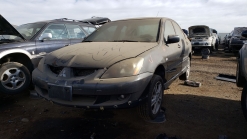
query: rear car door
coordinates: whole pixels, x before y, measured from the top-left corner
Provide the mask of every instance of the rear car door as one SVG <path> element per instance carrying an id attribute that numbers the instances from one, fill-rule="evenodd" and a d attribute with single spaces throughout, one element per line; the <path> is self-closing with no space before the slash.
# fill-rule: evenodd
<path id="1" fill-rule="evenodd" d="M 71 46 L 73 44 L 82 42 L 87 35 L 80 27 L 79 25 L 67 24 L 66 23 L 67 32 L 68 30 L 68 34 L 70 41 Z"/>
<path id="2" fill-rule="evenodd" d="M 176 33 L 171 21 L 170 20 L 166 20 L 166 22 L 164 24 L 164 40 L 165 42 L 163 47 L 165 52 L 166 58 L 165 56 L 166 66 L 164 67 L 167 67 L 166 72 L 166 79 L 169 80 L 176 76 L 181 70 L 181 58 L 182 48 L 179 43 L 166 43 L 168 39 L 168 35 L 175 35 Z"/>
<path id="3" fill-rule="evenodd" d="M 70 45 L 70 41 L 69 39 L 67 30 L 64 24 L 49 24 L 43 31 L 39 37 L 40 38 L 46 33 L 47 35 L 47 33 L 51 34 L 51 38 L 47 39 L 40 39 L 36 40 L 36 49 L 38 54 L 42 54 L 49 53 L 53 51 L 69 45 Z"/>

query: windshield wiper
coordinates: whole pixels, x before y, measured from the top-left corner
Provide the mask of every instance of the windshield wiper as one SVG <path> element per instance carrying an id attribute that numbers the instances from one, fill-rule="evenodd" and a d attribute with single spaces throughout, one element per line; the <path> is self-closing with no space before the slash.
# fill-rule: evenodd
<path id="1" fill-rule="evenodd" d="M 138 42 L 140 41 L 128 40 L 115 40 L 112 42 Z"/>
<path id="2" fill-rule="evenodd" d="M 91 42 L 93 41 L 84 40 L 86 41 L 81 41 L 84 42 Z"/>

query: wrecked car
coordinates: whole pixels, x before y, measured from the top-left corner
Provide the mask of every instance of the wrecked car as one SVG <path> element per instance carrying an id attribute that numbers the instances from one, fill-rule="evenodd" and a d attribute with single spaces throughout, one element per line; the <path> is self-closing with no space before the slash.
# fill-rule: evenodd
<path id="1" fill-rule="evenodd" d="M 202 25 L 195 25 L 197 26 L 193 26 L 189 27 L 189 37 L 191 41 L 193 51 L 194 50 L 200 50 L 204 48 L 208 48 L 210 51 L 214 51 L 216 48 L 216 38 L 212 31 L 208 26 Z"/>
<path id="2" fill-rule="evenodd" d="M 138 106 L 140 114 L 144 119 L 155 119 L 160 110 L 163 98 L 163 91 L 178 77 L 183 80 L 188 79 L 190 71 L 191 51 L 191 46 L 190 42 L 177 23 L 171 19 L 165 18 L 142 18 L 138 19 L 130 19 L 114 21 L 104 25 L 90 35 L 81 43 L 73 45 L 54 51 L 43 58 L 40 62 L 38 66 L 33 72 L 33 82 L 35 86 L 35 90 L 41 97 L 58 104 L 75 107 L 103 109 L 114 108 L 125 108 Z"/>
<path id="3" fill-rule="evenodd" d="M 247 27 L 235 27 L 231 35 L 231 37 L 229 41 L 229 49 L 234 53 L 238 53 L 238 52 L 242 47 L 244 43 L 244 41 L 246 41 L 247 39 L 247 38 L 246 38 L 242 36 L 241 37 L 241 33 L 245 30 L 247 30 Z"/>
<path id="4" fill-rule="evenodd" d="M 247 81 L 246 83 L 247 79 L 247 41 L 245 41 L 245 43 L 239 51 L 237 57 L 238 63 L 237 61 L 236 78 L 236 85 L 239 87 L 244 87 L 242 91 L 241 102 L 243 112 L 246 119 L 247 121 Z M 247 39 L 247 30 L 246 30 L 241 33 L 242 36 L 240 37 L 243 37 Z"/>
<path id="5" fill-rule="evenodd" d="M 87 36 L 96 29 L 95 25 L 65 18 L 38 22 L 25 24 L 18 26 L 15 28 L 2 16 L 0 14 L 0 92 L 7 94 L 16 94 L 22 92 L 29 87 L 31 80 L 31 73 L 36 66 L 37 66 L 39 61 L 45 54 L 69 45 L 81 42 Z M 98 21 L 98 18 L 93 19 Z"/>

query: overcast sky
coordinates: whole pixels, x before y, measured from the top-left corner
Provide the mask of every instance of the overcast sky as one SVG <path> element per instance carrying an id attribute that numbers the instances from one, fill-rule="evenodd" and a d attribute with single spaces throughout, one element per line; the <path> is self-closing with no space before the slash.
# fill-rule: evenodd
<path id="1" fill-rule="evenodd" d="M 206 25 L 217 30 L 219 32 L 224 33 L 228 33 L 235 27 L 247 27 L 247 0 L 0 0 L 0 14 L 6 18 L 11 24 L 18 25 L 38 21 L 61 18 L 80 19 L 91 18 L 92 16 L 107 17 L 113 20 L 140 17 L 161 17 L 168 17 L 176 21 L 181 27 L 186 29 L 190 26 L 197 25 Z"/>

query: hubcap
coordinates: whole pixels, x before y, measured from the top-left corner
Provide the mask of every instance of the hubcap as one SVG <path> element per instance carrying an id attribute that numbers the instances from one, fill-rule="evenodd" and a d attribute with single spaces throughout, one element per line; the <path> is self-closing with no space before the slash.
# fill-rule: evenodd
<path id="1" fill-rule="evenodd" d="M 160 108 L 162 99 L 162 90 L 163 92 L 162 87 L 162 85 L 160 81 L 156 83 L 153 90 L 151 100 L 151 106 L 152 112 L 153 114 L 157 114 Z"/>
<path id="2" fill-rule="evenodd" d="M 17 68 L 12 68 L 5 70 L 1 77 L 1 84 L 6 88 L 11 90 L 15 90 L 19 88 L 25 83 L 26 79 L 26 77 L 24 73 L 21 69 Z"/>

